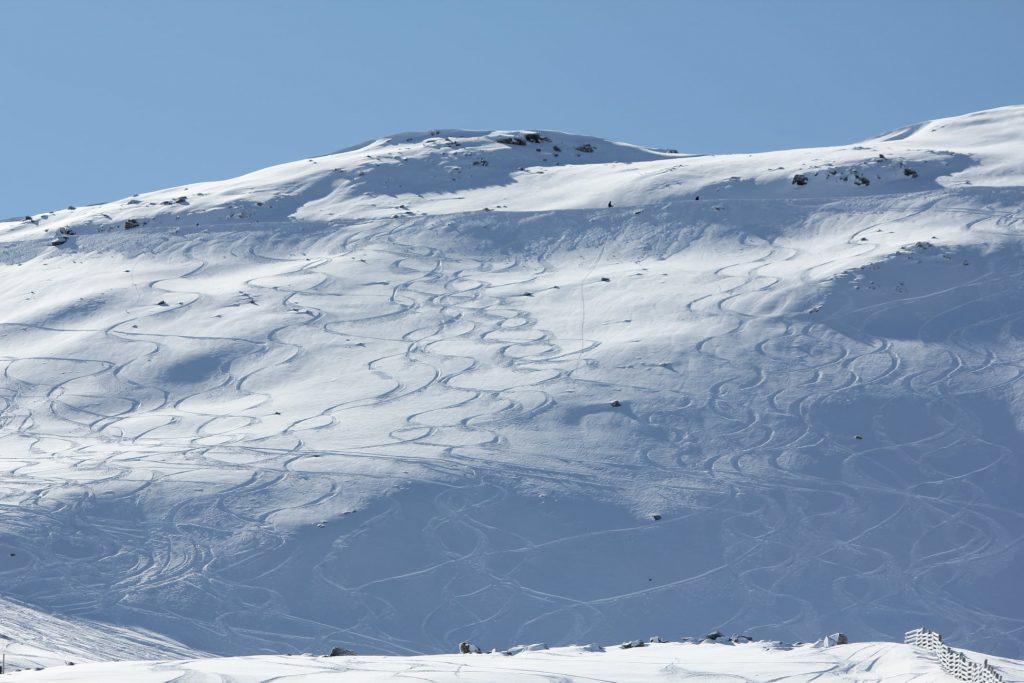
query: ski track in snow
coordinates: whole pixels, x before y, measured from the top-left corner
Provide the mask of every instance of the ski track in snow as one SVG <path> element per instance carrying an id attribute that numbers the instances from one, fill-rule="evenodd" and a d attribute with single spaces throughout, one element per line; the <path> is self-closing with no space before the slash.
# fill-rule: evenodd
<path id="1" fill-rule="evenodd" d="M 167 218 L 129 233 L 84 232 L 68 247 L 3 252 L 9 279 L 0 326 L 1 568 L 5 594 L 46 611 L 152 630 L 198 649 L 230 654 L 317 650 L 341 643 L 363 652 L 406 654 L 444 650 L 463 639 L 498 647 L 521 641 L 610 641 L 650 630 L 673 636 L 713 627 L 790 640 L 842 629 L 860 640 L 892 638 L 923 622 L 956 641 L 1017 654 L 1024 643 L 1021 592 L 1014 588 L 1024 535 L 1018 399 L 1024 369 L 1020 195 L 1016 190 L 966 188 L 864 198 L 712 197 L 643 208 L 582 208 L 550 213 L 494 212 L 492 231 L 442 214 L 296 221 L 197 215 L 195 230 Z"/>

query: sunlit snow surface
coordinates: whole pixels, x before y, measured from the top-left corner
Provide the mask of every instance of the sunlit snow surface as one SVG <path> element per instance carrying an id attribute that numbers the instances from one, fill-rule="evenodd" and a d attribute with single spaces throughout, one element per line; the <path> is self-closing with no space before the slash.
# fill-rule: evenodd
<path id="1" fill-rule="evenodd" d="M 89 664 L 16 674 L 9 680 L 36 683 L 64 681 L 103 681 L 107 683 L 168 683 L 186 681 L 245 683 L 311 683 L 324 681 L 362 683 L 399 680 L 428 681 L 432 683 L 592 683 L 596 681 L 620 683 L 648 683 L 652 681 L 691 681 L 695 683 L 873 683 L 954 683 L 958 680 L 943 673 L 933 655 L 909 646 L 886 643 L 866 643 L 821 649 L 811 646 L 781 648 L 768 643 L 755 642 L 739 646 L 667 643 L 626 650 L 610 648 L 603 652 L 591 645 L 523 652 L 510 657 L 499 653 L 476 655 L 442 655 L 411 657 L 345 657 L 269 656 L 183 661 Z M 1007 676 L 1024 674 L 1022 662 L 993 660 Z"/>
<path id="2" fill-rule="evenodd" d="M 243 176 L 0 223 L 0 591 L 44 613 L 149 630 L 197 650 L 228 654 L 327 650 L 338 643 L 362 653 L 446 652 L 463 639 L 498 648 L 517 642 L 612 642 L 652 631 L 671 637 L 715 628 L 792 641 L 842 629 L 855 640 L 892 639 L 924 623 L 956 643 L 1012 656 L 1023 653 L 1024 535 L 1024 259 L 1024 107 L 1010 107 L 916 126 L 855 145 L 750 155 L 686 156 L 568 135 L 449 131 L 409 134 Z M 74 232 L 62 246 L 49 246 L 63 226 Z"/>

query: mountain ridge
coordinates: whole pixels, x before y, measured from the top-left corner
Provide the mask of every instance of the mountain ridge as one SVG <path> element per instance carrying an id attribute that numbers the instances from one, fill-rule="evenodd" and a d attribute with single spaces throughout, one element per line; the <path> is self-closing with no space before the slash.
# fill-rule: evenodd
<path id="1" fill-rule="evenodd" d="M 236 198 L 244 191 L 251 205 L 269 199 L 268 191 L 245 185 L 264 179 L 264 186 L 297 185 L 301 188 L 344 183 L 357 188 L 365 185 L 370 196 L 385 196 L 384 190 L 392 190 L 390 197 L 415 196 L 416 192 L 405 189 L 399 181 L 390 178 L 397 176 L 404 156 L 414 151 L 421 157 L 439 157 L 442 164 L 446 157 L 469 163 L 450 164 L 449 173 L 427 178 L 435 183 L 441 178 L 454 182 L 464 181 L 474 170 L 485 182 L 505 179 L 504 171 L 496 175 L 487 168 L 492 160 L 507 161 L 504 169 L 525 173 L 527 168 L 558 170 L 562 166 L 575 166 L 595 164 L 634 163 L 641 161 L 698 161 L 721 160 L 726 166 L 744 158 L 770 159 L 792 157 L 795 152 L 825 155 L 832 151 L 833 159 L 818 159 L 816 166 L 799 166 L 786 173 L 771 173 L 771 167 L 754 178 L 755 184 L 764 184 L 768 181 L 790 182 L 795 173 L 827 169 L 841 164 L 885 166 L 877 156 L 850 153 L 869 151 L 863 145 L 874 144 L 884 148 L 894 142 L 927 140 L 929 133 L 952 127 L 956 130 L 968 129 L 976 134 L 962 148 L 970 149 L 990 147 L 992 136 L 999 141 L 1018 142 L 1024 130 L 1024 106 L 1012 106 L 918 124 L 850 145 L 804 150 L 750 154 L 694 155 L 661 152 L 623 143 L 551 131 L 491 131 L 435 130 L 428 133 L 402 133 L 359 144 L 334 153 L 270 167 L 225 181 L 211 181 L 137 195 L 149 199 L 150 208 L 192 194 L 206 194 L 205 190 L 221 187 L 224 197 Z M 722 189 L 700 184 L 686 172 L 675 184 L 690 184 L 681 194 Z M 360 180 L 364 165 L 387 177 L 382 183 L 393 185 L 386 188 Z M 847 180 L 830 185 L 829 191 L 844 197 L 857 190 L 847 171 Z M 148 203 L 137 199 L 134 204 L 130 198 L 119 203 L 137 208 L 131 215 L 149 215 L 138 205 Z M 1024 171 L 1019 166 L 1000 169 L 1014 174 L 1007 182 L 1017 182 Z M 97 215 L 99 207 L 114 207 L 118 201 L 83 208 L 88 214 Z M 56 228 L 75 222 L 70 215 L 52 222 Z M 423 177 L 423 167 L 415 167 L 404 178 Z M 469 210 L 502 210 L 503 206 L 485 207 L 476 202 Z M 356 179 L 331 177 L 333 173 L 356 173 Z M 331 169 L 309 169 L 308 164 L 319 165 L 330 161 Z M 552 182 L 562 187 L 573 178 L 558 177 Z M 896 144 L 895 151 L 907 153 L 915 148 Z M 678 169 L 659 167 L 654 172 L 661 175 Z M 385 210 L 372 212 L 373 217 L 390 217 Z M 590 209 L 603 205 L 595 198 L 590 198 Z M 881 179 L 865 172 L 862 177 L 869 181 Z M 697 169 L 703 178 L 710 170 L 702 167 Z M 400 202 L 388 208 L 405 211 Z M 532 136 L 538 142 L 527 144 L 525 136 Z M 33 216 L 36 221 L 43 215 L 53 216 L 61 211 Z M 463 182 L 455 190 L 463 193 L 467 188 Z M 385 155 L 374 164 L 373 153 Z M 435 193 L 446 194 L 443 182 Z M 323 219 L 310 210 L 308 218 Z M 592 152 L 581 152 L 576 147 L 591 148 Z M 473 162 L 486 162 L 487 166 L 473 166 Z M 330 197 L 330 193 L 316 198 L 321 201 Z M 734 176 L 726 176 L 719 182 L 723 184 Z M 180 205 L 171 208 L 168 212 L 180 211 Z M 846 151 L 845 155 L 834 156 L 836 151 Z M 650 184 L 641 187 L 650 194 Z M 986 175 L 987 182 L 999 182 Z M 415 162 L 415 154 L 405 160 Z M 915 160 L 925 164 L 928 158 Z M 908 191 L 905 185 L 896 191 Z M 913 130 L 913 135 L 899 133 Z M 805 187 L 804 194 L 810 194 L 810 189 Z"/>

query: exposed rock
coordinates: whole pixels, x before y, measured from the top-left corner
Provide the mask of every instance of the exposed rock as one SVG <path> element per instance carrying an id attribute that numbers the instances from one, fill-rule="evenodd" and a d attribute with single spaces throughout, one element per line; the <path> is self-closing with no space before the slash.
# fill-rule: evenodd
<path id="1" fill-rule="evenodd" d="M 848 644 L 848 637 L 842 633 L 834 633 L 824 637 L 815 643 L 816 647 L 829 647 Z"/>

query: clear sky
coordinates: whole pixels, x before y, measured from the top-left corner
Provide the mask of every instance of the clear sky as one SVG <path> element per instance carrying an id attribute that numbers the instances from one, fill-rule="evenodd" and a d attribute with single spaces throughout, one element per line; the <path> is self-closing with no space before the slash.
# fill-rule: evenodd
<path id="1" fill-rule="evenodd" d="M 0 0 L 0 216 L 14 216 L 67 206 L 111 200 L 137 192 L 231 176 L 277 163 L 324 153 L 396 132 L 445 127 L 478 129 L 523 128 L 553 129 L 693 152 L 735 152 L 853 142 L 913 122 L 1024 101 L 1024 2 L 1015 0 L 274 0 Z"/>

